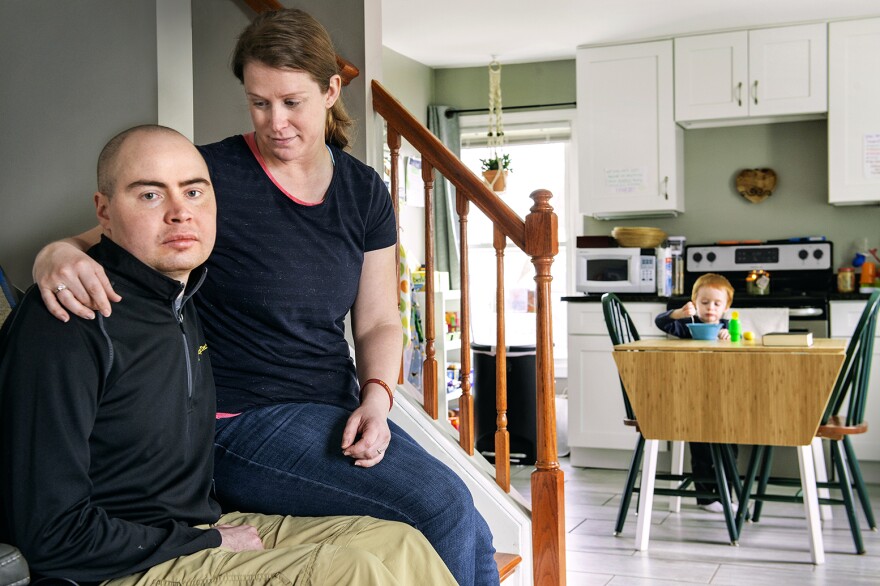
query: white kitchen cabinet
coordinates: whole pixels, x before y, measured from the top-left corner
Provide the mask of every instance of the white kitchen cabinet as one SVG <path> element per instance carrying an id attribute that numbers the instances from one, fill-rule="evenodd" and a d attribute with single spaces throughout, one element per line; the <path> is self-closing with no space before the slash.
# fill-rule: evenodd
<path id="1" fill-rule="evenodd" d="M 686 127 L 769 122 L 777 117 L 781 120 L 821 118 L 828 109 L 827 92 L 827 24 L 813 24 L 675 38 L 675 120 Z"/>
<path id="2" fill-rule="evenodd" d="M 859 204 L 880 202 L 880 20 L 880 18 L 830 23 L 829 28 L 829 105 L 828 128 L 829 183 L 829 204 Z"/>
<path id="3" fill-rule="evenodd" d="M 875 342 L 873 352 L 865 412 L 865 419 L 869 425 L 867 433 L 852 435 L 851 439 L 859 461 L 880 461 L 880 339 L 880 329 L 875 334 Z M 831 301 L 830 306 L 830 325 L 831 337 L 849 339 L 854 331 L 865 305 L 865 301 Z"/>
<path id="4" fill-rule="evenodd" d="M 460 355 L 461 343 L 460 332 L 447 333 L 445 317 L 446 312 L 460 312 L 460 306 L 461 294 L 460 290 L 434 291 L 435 356 L 437 364 L 438 413 L 443 421 L 451 402 L 457 400 L 461 393 L 460 388 L 452 392 L 447 392 L 447 368 L 450 362 L 460 362 Z M 416 292 L 416 300 L 420 309 L 423 330 L 427 336 L 427 326 L 425 296 L 425 292 Z"/>
<path id="5" fill-rule="evenodd" d="M 577 79 L 577 109 L 580 149 L 580 212 L 598 218 L 657 215 L 673 215 L 684 211 L 683 186 L 683 131 L 674 122 L 673 100 L 672 40 L 629 45 L 578 49 L 576 61 Z"/>
<path id="6" fill-rule="evenodd" d="M 572 464 L 576 466 L 599 467 L 627 467 L 637 438 L 634 428 L 624 426 L 625 412 L 617 368 L 612 355 L 613 349 L 605 323 L 601 302 L 568 302 L 569 395 L 568 416 L 568 434 Z M 654 325 L 654 318 L 667 309 L 664 303 L 628 302 L 625 306 L 642 338 L 662 338 L 666 335 Z"/>

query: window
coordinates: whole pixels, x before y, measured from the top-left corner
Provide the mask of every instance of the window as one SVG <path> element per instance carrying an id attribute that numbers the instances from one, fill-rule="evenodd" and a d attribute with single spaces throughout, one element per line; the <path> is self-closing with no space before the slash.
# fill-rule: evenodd
<path id="1" fill-rule="evenodd" d="M 551 268 L 551 291 L 555 369 L 557 377 L 565 377 L 567 368 L 567 329 L 566 308 L 561 299 L 569 288 L 567 237 L 568 227 L 567 201 L 571 198 L 573 147 L 570 130 L 573 113 L 566 109 L 506 115 L 504 128 L 506 141 L 503 152 L 510 155 L 512 172 L 507 176 L 507 189 L 500 196 L 521 218 L 525 218 L 534 202 L 529 196 L 534 189 L 545 188 L 554 193 L 550 203 L 558 217 L 559 252 Z M 474 343 L 494 345 L 496 337 L 496 262 L 491 221 L 473 204 L 470 208 L 468 230 L 471 319 Z M 535 270 L 528 256 L 508 241 L 504 259 L 506 342 L 508 346 L 535 344 L 534 281 Z M 479 176 L 481 159 L 489 157 L 491 152 L 486 145 L 487 116 L 470 116 L 461 118 L 462 141 L 461 160 Z"/>

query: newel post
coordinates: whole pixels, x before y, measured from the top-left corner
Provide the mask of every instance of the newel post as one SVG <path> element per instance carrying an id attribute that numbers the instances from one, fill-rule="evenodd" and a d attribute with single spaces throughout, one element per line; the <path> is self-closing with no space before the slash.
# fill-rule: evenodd
<path id="1" fill-rule="evenodd" d="M 565 585 L 564 473 L 559 467 L 557 447 L 555 397 L 555 377 L 552 346 L 551 267 L 554 257 L 558 252 L 558 220 L 549 201 L 553 194 L 546 190 L 536 190 L 530 196 L 534 202 L 525 221 L 525 234 L 526 252 L 531 256 L 536 272 L 536 375 L 537 439 L 538 443 L 536 469 L 531 478 L 533 513 L 533 534 L 534 585 Z"/>

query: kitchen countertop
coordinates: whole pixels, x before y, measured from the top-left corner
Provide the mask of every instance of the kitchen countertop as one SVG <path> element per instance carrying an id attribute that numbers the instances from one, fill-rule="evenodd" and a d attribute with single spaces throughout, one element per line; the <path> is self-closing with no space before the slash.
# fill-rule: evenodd
<path id="1" fill-rule="evenodd" d="M 655 294 L 650 294 L 644 293 L 638 294 L 628 293 L 618 293 L 617 295 L 622 302 L 643 302 L 664 303 L 668 302 L 670 298 L 665 297 L 661 297 Z M 597 303 L 601 302 L 602 294 L 578 294 L 561 297 L 562 301 L 582 303 Z"/>
<path id="2" fill-rule="evenodd" d="M 830 301 L 850 301 L 867 300 L 871 295 L 867 293 L 842 293 L 834 292 L 829 295 Z"/>
<path id="3" fill-rule="evenodd" d="M 639 293 L 618 293 L 617 295 L 623 303 L 632 302 L 662 303 L 667 304 L 674 302 L 682 305 L 687 302 L 690 298 L 686 296 L 662 297 L 655 294 Z M 601 294 L 575 294 L 561 297 L 562 301 L 580 303 L 596 303 L 601 302 Z M 845 293 L 831 292 L 829 295 L 829 301 L 852 301 L 867 300 L 870 295 L 859 293 Z"/>

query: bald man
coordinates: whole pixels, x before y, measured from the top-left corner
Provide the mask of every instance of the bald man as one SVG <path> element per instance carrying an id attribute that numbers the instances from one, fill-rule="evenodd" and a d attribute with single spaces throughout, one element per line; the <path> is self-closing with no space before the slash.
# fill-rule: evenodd
<path id="1" fill-rule="evenodd" d="M 20 547 L 35 574 L 120 586 L 194 580 L 208 583 L 235 578 L 248 584 L 270 583 L 277 574 L 293 583 L 360 584 L 456 584 L 424 536 L 407 525 L 364 517 L 298 518 L 222 512 L 212 496 L 213 444 L 216 403 L 207 345 L 191 300 L 205 275 L 203 265 L 215 243 L 216 205 L 206 163 L 190 141 L 172 129 L 151 125 L 132 128 L 113 138 L 103 149 L 98 161 L 98 192 L 93 196 L 103 238 L 88 254 L 103 266 L 116 291 L 125 299 L 110 316 L 59 322 L 46 309 L 35 286 L 29 290 L 0 333 L 0 539 Z"/>

